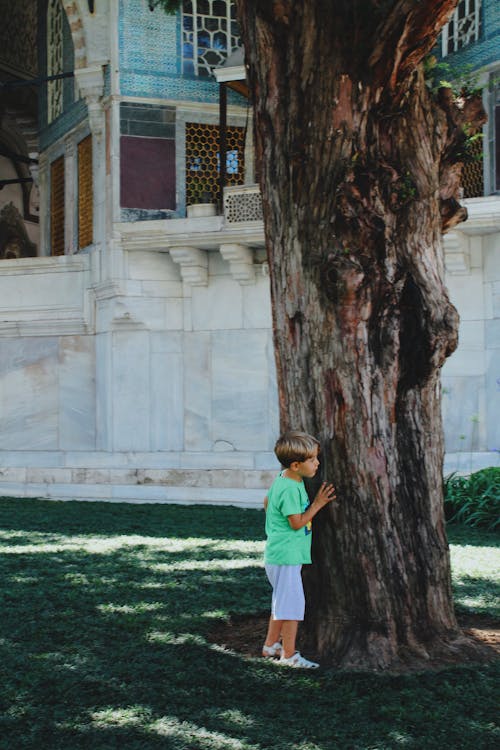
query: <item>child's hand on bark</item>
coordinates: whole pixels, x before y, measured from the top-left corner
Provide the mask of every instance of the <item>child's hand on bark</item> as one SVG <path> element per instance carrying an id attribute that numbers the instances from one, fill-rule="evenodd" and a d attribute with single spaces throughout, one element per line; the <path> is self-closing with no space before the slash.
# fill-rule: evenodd
<path id="1" fill-rule="evenodd" d="M 335 487 L 331 483 L 323 482 L 320 487 L 315 497 L 314 502 L 321 507 L 332 501 L 336 499 L 336 494 Z"/>

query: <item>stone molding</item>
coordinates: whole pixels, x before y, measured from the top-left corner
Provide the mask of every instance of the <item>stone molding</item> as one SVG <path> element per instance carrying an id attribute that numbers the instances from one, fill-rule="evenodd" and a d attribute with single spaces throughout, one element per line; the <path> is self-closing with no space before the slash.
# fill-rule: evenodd
<path id="1" fill-rule="evenodd" d="M 102 64 L 97 64 L 91 67 L 81 68 L 75 68 L 75 78 L 82 94 L 86 101 L 88 112 L 89 123 L 90 129 L 93 135 L 98 136 L 102 134 L 104 130 L 104 111 L 102 101 L 104 90 L 104 76 Z"/>
<path id="2" fill-rule="evenodd" d="M 451 274 L 464 274 L 469 272 L 470 268 L 470 256 L 469 239 L 460 232 L 450 232 L 443 237 L 443 246 L 444 250 L 446 271 Z"/>
<path id="3" fill-rule="evenodd" d="M 49 336 L 81 334 L 89 332 L 91 325 L 92 306 L 88 304 L 88 288 L 89 256 L 58 256 L 25 258 L 0 261 L 0 337 L 23 336 Z M 47 297 L 47 305 L 44 297 L 35 294 L 28 300 L 21 291 L 30 284 L 36 291 L 41 285 L 43 289 L 50 285 L 51 297 Z M 46 277 L 36 281 L 29 282 L 30 277 Z"/>
<path id="4" fill-rule="evenodd" d="M 180 264 L 181 275 L 184 282 L 193 286 L 208 286 L 208 257 L 206 251 L 193 247 L 187 246 L 185 247 L 176 247 L 170 248 L 170 254 L 175 263 Z"/>
<path id="5" fill-rule="evenodd" d="M 231 274 L 241 285 L 246 285 L 255 283 L 255 272 L 253 262 L 253 254 L 250 248 L 241 244 L 224 244 L 220 246 L 220 252 L 223 259 L 229 262 Z"/>
<path id="6" fill-rule="evenodd" d="M 468 216 L 467 220 L 463 223 L 458 225 L 456 229 L 464 234 L 479 235 L 500 231 L 500 196 L 488 196 L 480 198 L 468 199 L 463 201 L 463 205 L 467 208 Z"/>

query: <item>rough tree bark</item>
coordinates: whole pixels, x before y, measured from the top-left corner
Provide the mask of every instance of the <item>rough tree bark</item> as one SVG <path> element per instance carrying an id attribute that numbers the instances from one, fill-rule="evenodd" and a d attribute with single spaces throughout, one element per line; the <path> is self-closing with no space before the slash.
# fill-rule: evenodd
<path id="1" fill-rule="evenodd" d="M 457 344 L 458 315 L 446 294 L 441 234 L 467 216 L 457 200 L 464 140 L 485 122 L 479 98 L 457 100 L 446 91 L 430 92 L 424 79 L 421 63 L 458 0 L 312 0 L 302 3 L 285 0 L 237 0 L 254 101 L 256 136 L 270 270 L 274 334 L 282 428 L 305 429 L 321 438 L 324 473 L 337 484 L 338 504 L 321 512 L 314 526 L 314 570 L 305 578 L 309 605 L 308 632 L 322 657 L 344 667 L 387 669 L 428 658 L 432 654 L 461 643 L 452 603 L 448 546 L 444 527 L 442 487 L 443 444 L 440 405 L 440 368 Z"/>

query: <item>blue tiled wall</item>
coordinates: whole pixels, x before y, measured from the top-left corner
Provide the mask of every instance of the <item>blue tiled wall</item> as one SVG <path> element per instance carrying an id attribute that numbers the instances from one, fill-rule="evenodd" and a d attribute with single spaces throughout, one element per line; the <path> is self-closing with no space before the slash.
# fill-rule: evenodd
<path id="1" fill-rule="evenodd" d="M 446 60 L 450 65 L 465 66 L 471 65 L 474 69 L 478 69 L 496 62 L 500 60 L 500 0 L 483 0 L 482 7 L 482 33 L 479 40 L 458 51 L 447 56 Z M 440 45 L 437 52 L 441 51 Z"/>
<path id="2" fill-rule="evenodd" d="M 120 0 L 119 31 L 120 69 L 121 93 L 125 96 L 145 97 L 213 103 L 218 103 L 218 86 L 216 81 L 185 76 L 181 75 L 180 15 L 168 16 L 160 7 L 152 12 L 148 9 L 147 0 Z"/>

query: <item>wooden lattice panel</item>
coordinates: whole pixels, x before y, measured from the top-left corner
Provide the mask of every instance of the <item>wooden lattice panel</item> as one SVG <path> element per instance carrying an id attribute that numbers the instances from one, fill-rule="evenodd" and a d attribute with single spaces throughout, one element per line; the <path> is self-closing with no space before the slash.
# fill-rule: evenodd
<path id="1" fill-rule="evenodd" d="M 196 123 L 186 123 L 186 203 L 214 202 L 218 200 L 219 188 L 219 126 Z M 226 176 L 225 185 L 236 185 L 244 183 L 244 147 L 245 129 L 241 127 L 227 127 L 227 135 Z"/>
<path id="2" fill-rule="evenodd" d="M 93 190 L 92 167 L 92 138 L 90 135 L 78 144 L 78 245 L 80 249 L 91 245 L 93 241 Z"/>
<path id="3" fill-rule="evenodd" d="M 482 197 L 484 193 L 483 162 L 483 144 L 482 139 L 478 139 L 470 146 L 471 155 L 475 156 L 475 160 L 464 164 L 462 171 L 462 185 L 464 194 L 464 198 Z"/>
<path id="4" fill-rule="evenodd" d="M 50 174 L 51 184 L 51 225 L 50 229 L 51 245 L 51 255 L 65 255 L 64 235 L 65 213 L 65 182 L 64 157 L 60 157 L 51 164 Z"/>

